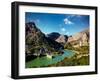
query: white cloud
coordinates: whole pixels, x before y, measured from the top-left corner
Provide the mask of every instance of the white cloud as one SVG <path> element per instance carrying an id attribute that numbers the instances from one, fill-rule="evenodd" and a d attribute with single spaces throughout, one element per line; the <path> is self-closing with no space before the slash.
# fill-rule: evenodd
<path id="1" fill-rule="evenodd" d="M 68 18 L 65 18 L 64 21 L 65 24 L 75 24 L 68 19 Z"/>
<path id="2" fill-rule="evenodd" d="M 70 32 L 66 32 L 66 35 L 70 34 L 68 33 Z"/>
<path id="3" fill-rule="evenodd" d="M 61 31 L 65 32 L 67 30 L 65 28 L 61 28 Z"/>

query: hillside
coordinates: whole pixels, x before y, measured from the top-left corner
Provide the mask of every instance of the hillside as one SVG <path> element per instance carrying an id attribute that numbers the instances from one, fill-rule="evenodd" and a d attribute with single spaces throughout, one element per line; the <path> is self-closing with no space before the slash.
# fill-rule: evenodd
<path id="1" fill-rule="evenodd" d="M 75 47 L 82 46 L 87 46 L 89 43 L 89 29 L 87 29 L 85 30 L 80 32 L 74 35 L 69 37 L 68 40 L 67 44 L 68 43 L 69 43 Z"/>
<path id="2" fill-rule="evenodd" d="M 26 28 L 26 37 L 25 35 L 26 38 L 25 39 L 26 43 L 25 41 L 26 45 L 25 43 L 26 47 L 25 46 L 26 50 L 26 60 L 27 60 L 29 56 L 37 56 L 46 55 L 46 54 L 48 51 L 51 55 L 52 53 L 50 52 L 58 52 L 59 50 L 60 49 L 64 47 L 59 43 L 55 41 L 50 39 L 51 38 L 46 37 L 44 33 L 42 33 L 40 29 L 37 28 L 34 22 L 30 22 L 25 24 Z"/>

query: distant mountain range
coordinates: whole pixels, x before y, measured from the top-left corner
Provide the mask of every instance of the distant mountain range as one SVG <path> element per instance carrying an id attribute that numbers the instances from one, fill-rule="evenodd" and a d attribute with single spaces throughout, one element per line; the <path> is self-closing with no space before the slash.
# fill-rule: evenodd
<path id="1" fill-rule="evenodd" d="M 56 32 L 54 32 L 49 34 L 48 33 L 47 37 L 53 40 L 54 40 L 59 43 L 64 44 L 67 42 L 68 38 L 68 36 L 67 35 L 63 35 Z"/>
<path id="2" fill-rule="evenodd" d="M 79 32 L 74 35 L 70 36 L 60 34 L 56 32 L 51 33 L 47 35 L 47 37 L 53 40 L 55 40 L 55 41 L 64 45 L 64 44 L 69 43 L 75 46 L 75 45 L 79 45 L 79 44 L 83 46 L 88 44 L 89 42 L 89 29 L 86 29 L 86 30 Z"/>

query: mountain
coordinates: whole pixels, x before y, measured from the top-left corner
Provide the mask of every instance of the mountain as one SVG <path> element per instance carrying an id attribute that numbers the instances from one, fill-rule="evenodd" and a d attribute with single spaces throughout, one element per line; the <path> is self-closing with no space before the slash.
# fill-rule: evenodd
<path id="1" fill-rule="evenodd" d="M 60 34 L 56 32 L 51 32 L 53 33 L 47 34 L 48 39 L 49 38 L 55 40 L 60 36 Z"/>
<path id="2" fill-rule="evenodd" d="M 53 40 L 48 37 L 47 38 L 43 32 L 41 32 L 41 30 L 37 28 L 34 22 L 30 22 L 25 24 L 26 29 L 26 33 L 24 34 L 26 34 L 25 38 L 26 36 L 25 41 L 26 45 L 25 43 L 26 48 L 25 46 L 26 50 L 26 56 L 33 55 L 37 55 L 35 56 L 41 55 L 45 55 L 47 51 L 48 52 L 53 52 L 60 51 L 58 50 L 64 47 L 59 43 Z"/>
<path id="3" fill-rule="evenodd" d="M 56 42 L 64 44 L 67 42 L 68 38 L 68 36 L 66 35 L 61 35 L 54 41 L 58 41 Z"/>
<path id="4" fill-rule="evenodd" d="M 50 39 L 62 44 L 62 43 L 66 43 L 68 38 L 68 36 L 66 35 L 62 35 L 56 32 L 53 32 L 49 34 L 48 33 L 47 37 L 50 38 Z"/>
<path id="5" fill-rule="evenodd" d="M 89 29 L 87 29 L 85 30 L 80 32 L 72 36 L 68 37 L 68 42 L 66 43 L 69 43 L 77 47 L 78 46 L 85 46 L 89 44 Z"/>

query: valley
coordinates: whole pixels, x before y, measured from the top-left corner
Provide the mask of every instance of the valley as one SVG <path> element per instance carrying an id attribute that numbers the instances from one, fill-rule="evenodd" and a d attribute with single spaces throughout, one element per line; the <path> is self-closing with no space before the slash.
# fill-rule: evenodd
<path id="1" fill-rule="evenodd" d="M 53 32 L 48 34 L 44 34 L 35 24 L 34 22 L 30 22 L 25 24 L 26 29 L 25 38 L 26 36 L 25 41 L 25 63 L 26 63 L 25 67 L 28 68 L 46 67 L 51 67 L 72 66 L 89 65 L 89 29 L 86 29 L 82 31 L 75 34 L 76 35 L 70 36 L 64 35 L 57 32 Z"/>

